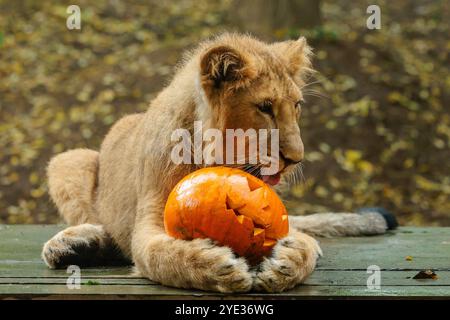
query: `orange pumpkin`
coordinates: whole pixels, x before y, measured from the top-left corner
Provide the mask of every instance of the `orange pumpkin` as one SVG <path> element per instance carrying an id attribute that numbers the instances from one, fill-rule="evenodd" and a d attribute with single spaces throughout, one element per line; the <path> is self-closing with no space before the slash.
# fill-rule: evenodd
<path id="1" fill-rule="evenodd" d="M 198 170 L 184 177 L 174 188 L 168 198 L 165 208 L 164 217 L 165 229 L 168 234 L 173 237 L 186 240 L 197 238 L 209 238 L 216 241 L 222 245 L 231 247 L 238 255 L 247 257 L 252 264 L 260 261 L 263 256 L 269 255 L 277 240 L 287 235 L 289 230 L 288 217 L 285 207 L 275 192 L 261 180 L 241 170 L 227 167 L 211 167 Z"/>

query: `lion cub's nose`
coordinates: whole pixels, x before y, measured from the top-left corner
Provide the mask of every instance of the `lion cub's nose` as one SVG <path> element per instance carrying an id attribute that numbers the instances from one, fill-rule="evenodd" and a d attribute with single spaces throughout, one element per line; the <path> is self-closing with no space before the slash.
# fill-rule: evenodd
<path id="1" fill-rule="evenodd" d="M 303 159 L 303 153 L 301 153 L 301 156 L 295 156 L 295 158 L 292 158 L 288 156 L 285 156 L 282 152 L 281 155 L 283 159 L 285 162 L 286 166 L 293 164 L 296 164 L 302 161 Z"/>
<path id="2" fill-rule="evenodd" d="M 290 164 L 294 164 L 298 163 L 302 161 L 304 157 L 304 149 L 303 142 L 299 138 L 295 143 L 291 143 L 285 147 L 280 149 L 280 154 L 287 163 L 287 165 Z"/>

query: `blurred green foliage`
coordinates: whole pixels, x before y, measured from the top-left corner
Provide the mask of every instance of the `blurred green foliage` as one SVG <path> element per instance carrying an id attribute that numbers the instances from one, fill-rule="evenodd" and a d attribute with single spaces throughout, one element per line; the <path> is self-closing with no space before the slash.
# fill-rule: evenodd
<path id="1" fill-rule="evenodd" d="M 314 65 L 318 72 L 307 88 L 301 127 L 306 149 L 305 178 L 303 183 L 293 187 L 285 199 L 290 212 L 301 214 L 322 211 L 351 211 L 360 206 L 381 205 L 395 212 L 403 224 L 428 225 L 450 225 L 450 137 L 449 12 L 448 1 L 377 1 L 381 8 L 382 30 L 367 30 L 366 23 L 368 1 L 338 1 L 322 0 L 323 24 L 312 30 L 274 30 L 273 37 L 280 40 L 306 35 L 315 52 Z M 76 147 L 98 148 L 105 134 L 112 123 L 125 114 L 145 110 L 150 100 L 167 82 L 183 50 L 193 46 L 202 39 L 228 28 L 225 16 L 231 0 L 211 1 L 202 0 L 158 1 L 78 1 L 82 14 L 82 29 L 69 31 L 66 27 L 66 5 L 58 1 L 5 1 L 0 1 L 0 223 L 48 223 L 58 221 L 58 216 L 46 193 L 45 167 L 52 155 Z"/>

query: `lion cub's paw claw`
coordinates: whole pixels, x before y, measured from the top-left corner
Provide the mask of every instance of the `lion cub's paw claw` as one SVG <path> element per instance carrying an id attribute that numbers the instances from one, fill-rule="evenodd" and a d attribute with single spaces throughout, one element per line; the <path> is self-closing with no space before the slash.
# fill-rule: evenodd
<path id="1" fill-rule="evenodd" d="M 203 250 L 204 258 L 199 260 L 203 263 L 193 272 L 199 272 L 197 278 L 204 278 L 205 280 L 199 289 L 215 291 L 226 293 L 237 292 L 245 292 L 250 291 L 252 287 L 253 279 L 245 259 L 235 257 L 230 248 L 211 245 L 209 247 L 205 246 L 205 250 Z"/>
<path id="2" fill-rule="evenodd" d="M 228 264 L 221 266 L 217 273 L 217 282 L 216 287 L 218 291 L 226 293 L 229 292 L 246 292 L 251 290 L 253 281 L 252 276 L 248 271 L 248 267 L 244 259 L 234 259 L 228 262 Z"/>

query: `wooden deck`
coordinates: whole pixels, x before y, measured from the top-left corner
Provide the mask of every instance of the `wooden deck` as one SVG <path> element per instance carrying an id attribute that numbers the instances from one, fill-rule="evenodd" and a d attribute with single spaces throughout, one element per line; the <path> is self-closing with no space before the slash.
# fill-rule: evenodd
<path id="1" fill-rule="evenodd" d="M 324 255 L 320 260 L 317 269 L 304 285 L 299 286 L 290 291 L 279 294 L 269 294 L 251 293 L 240 295 L 224 295 L 216 293 L 168 288 L 144 279 L 129 276 L 130 267 L 102 268 L 87 268 L 81 270 L 81 289 L 71 289 L 66 286 L 68 275 L 65 270 L 48 270 L 40 257 L 42 244 L 62 228 L 62 226 L 24 225 L 0 225 L 0 298 L 33 298 L 37 299 L 60 298 L 68 299 L 73 298 L 99 299 L 108 298 L 131 299 L 221 299 L 302 298 L 417 298 L 450 298 L 450 228 L 402 228 L 382 236 L 354 238 L 320 239 Z M 381 288 L 373 290 L 367 289 L 367 268 L 371 265 L 378 265 L 381 270 Z M 433 269 L 439 279 L 416 280 L 412 278 L 422 269 Z M 407 261 L 406 256 L 411 256 L 413 260 Z"/>

